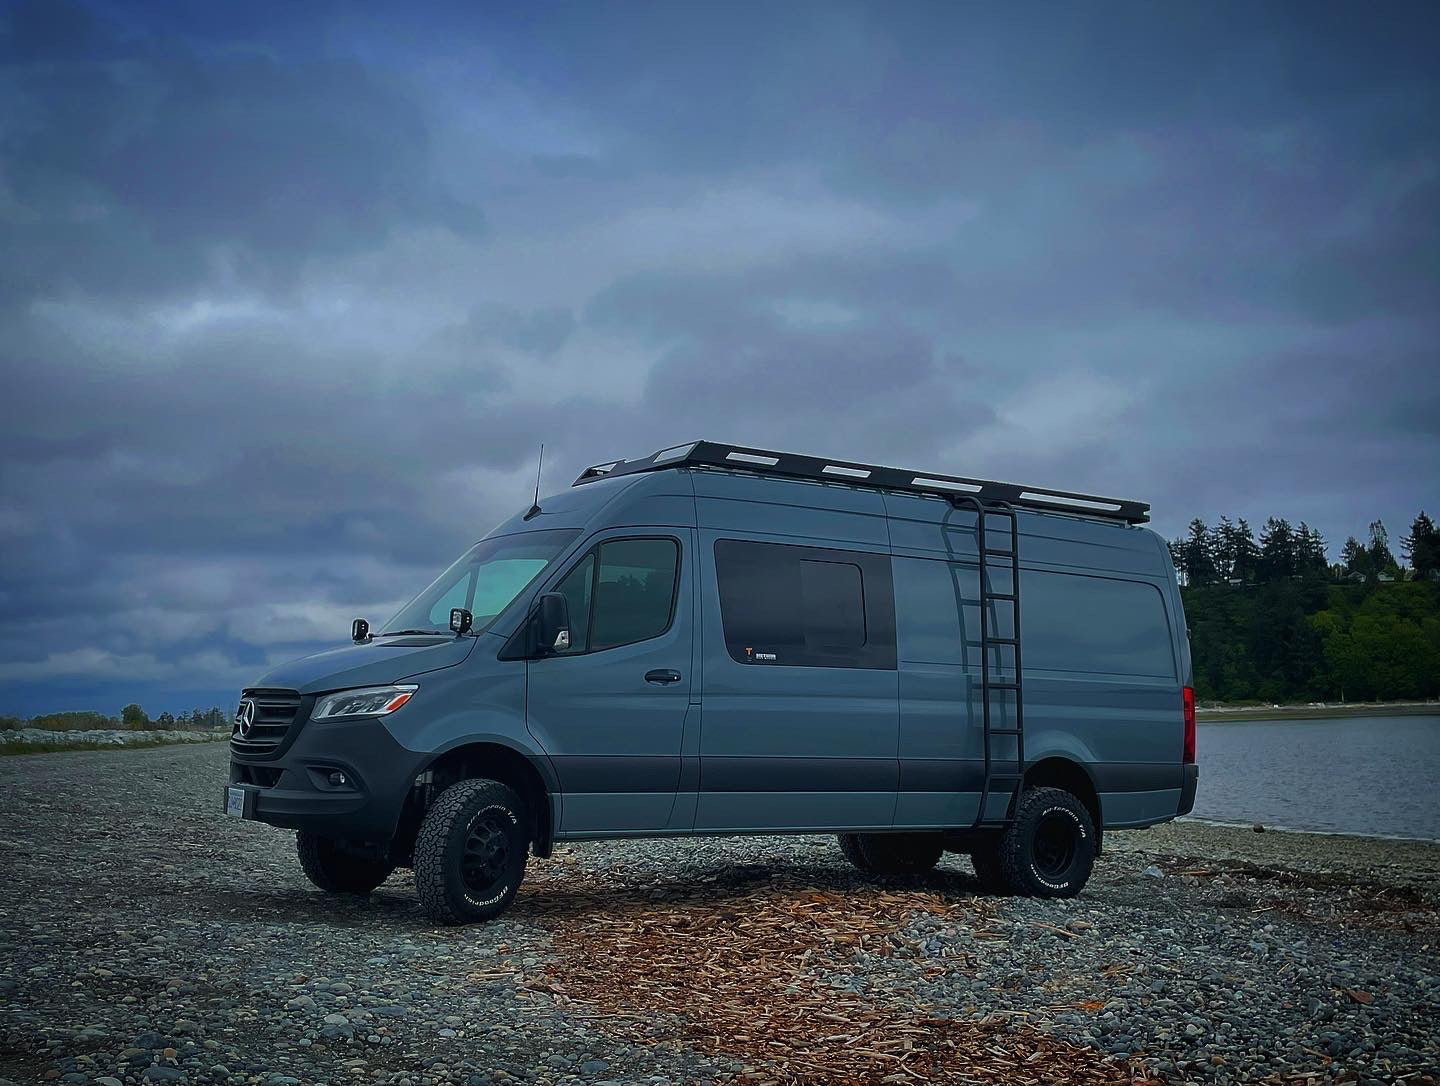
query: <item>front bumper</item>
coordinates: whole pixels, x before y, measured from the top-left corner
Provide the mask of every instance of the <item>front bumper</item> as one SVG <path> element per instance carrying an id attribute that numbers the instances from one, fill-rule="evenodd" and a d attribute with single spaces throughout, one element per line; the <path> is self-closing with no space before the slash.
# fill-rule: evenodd
<path id="1" fill-rule="evenodd" d="M 1184 774 L 1180 802 L 1176 815 L 1187 815 L 1193 810 L 1198 786 L 1198 765 L 1190 764 L 1183 766 Z"/>
<path id="2" fill-rule="evenodd" d="M 394 836 L 404 805 L 427 756 L 402 747 L 379 720 L 344 723 L 297 723 L 298 734 L 273 757 L 246 756 L 232 750 L 229 785 L 245 790 L 245 816 L 274 826 L 311 831 L 321 836 L 352 841 L 388 841 Z M 344 774 L 344 785 L 329 783 L 332 773 Z"/>

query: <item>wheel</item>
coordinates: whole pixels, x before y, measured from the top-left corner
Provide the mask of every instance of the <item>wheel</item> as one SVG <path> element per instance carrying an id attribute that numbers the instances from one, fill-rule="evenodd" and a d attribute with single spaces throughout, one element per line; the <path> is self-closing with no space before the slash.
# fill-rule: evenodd
<path id="1" fill-rule="evenodd" d="M 988 893 L 1006 893 L 1011 891 L 999 858 L 998 838 L 976 847 L 970 854 L 971 861 L 982 890 Z"/>
<path id="2" fill-rule="evenodd" d="M 420 825 L 414 851 L 414 870 L 418 897 L 428 914 L 438 923 L 453 924 L 488 920 L 502 913 L 514 899 L 524 875 L 531 838 L 530 818 L 519 795 L 506 784 L 493 780 L 475 779 L 458 782 L 443 791 L 431 806 Z"/>
<path id="3" fill-rule="evenodd" d="M 866 833 L 862 834 L 841 834 L 838 839 L 842 853 L 856 868 L 867 873 L 883 875 L 920 874 L 934 867 L 943 851 L 943 839 L 939 833 Z"/>
<path id="4" fill-rule="evenodd" d="M 995 854 L 1006 888 L 1014 894 L 1042 897 L 1073 897 L 1079 893 L 1090 877 L 1096 853 L 1097 834 L 1088 810 L 1076 796 L 1059 788 L 1043 787 L 1026 789 L 1018 799 L 1013 823 L 1000 833 Z"/>
<path id="5" fill-rule="evenodd" d="M 383 883 L 393 871 L 393 865 L 387 860 L 363 857 L 346 852 L 340 842 L 300 830 L 297 834 L 297 850 L 301 866 L 306 876 L 317 888 L 330 893 L 367 894 Z"/>

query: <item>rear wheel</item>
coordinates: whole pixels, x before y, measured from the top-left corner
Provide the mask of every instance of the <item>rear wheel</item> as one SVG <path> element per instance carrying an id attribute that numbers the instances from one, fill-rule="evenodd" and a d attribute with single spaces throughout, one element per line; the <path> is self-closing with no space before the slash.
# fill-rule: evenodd
<path id="1" fill-rule="evenodd" d="M 513 900 L 524 875 L 531 838 L 530 818 L 519 795 L 507 785 L 491 779 L 462 780 L 443 791 L 426 813 L 417 834 L 413 863 L 418 897 L 426 911 L 436 922 L 452 924 L 489 920 L 503 912 Z"/>
<path id="2" fill-rule="evenodd" d="M 1014 821 L 998 836 L 993 852 L 976 859 L 976 870 L 983 883 L 988 875 L 998 874 L 1007 892 L 1035 897 L 1073 897 L 1079 893 L 1090 877 L 1096 852 L 1097 834 L 1089 811 L 1077 797 L 1061 788 L 1044 787 L 1026 789 L 1017 802 Z"/>
<path id="3" fill-rule="evenodd" d="M 300 830 L 297 834 L 297 852 L 304 873 L 315 886 L 325 892 L 367 894 L 385 881 L 393 870 L 394 865 L 387 860 L 357 855 L 345 850 L 344 843 Z"/>
<path id="4" fill-rule="evenodd" d="M 943 851 L 943 836 L 938 833 L 867 833 L 863 834 L 841 834 L 838 839 L 842 853 L 855 867 L 867 873 L 882 875 L 917 874 L 932 870 Z"/>

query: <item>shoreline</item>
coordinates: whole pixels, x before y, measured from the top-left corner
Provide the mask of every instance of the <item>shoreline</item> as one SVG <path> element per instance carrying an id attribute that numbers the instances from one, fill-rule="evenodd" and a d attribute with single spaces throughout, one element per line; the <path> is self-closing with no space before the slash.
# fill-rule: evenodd
<path id="1" fill-rule="evenodd" d="M 1355 834 L 1271 829 L 1258 834 L 1247 826 L 1183 818 L 1142 830 L 1106 832 L 1103 850 L 1113 855 L 1138 854 L 1241 866 L 1257 874 L 1264 871 L 1338 877 L 1375 885 L 1416 887 L 1421 890 L 1430 907 L 1440 907 L 1434 888 L 1440 881 L 1440 840 L 1383 837 Z"/>
<path id="2" fill-rule="evenodd" d="M 1376 716 L 1440 715 L 1440 702 L 1406 701 L 1390 702 L 1295 705 L 1216 706 L 1196 707 L 1197 723 L 1234 723 L 1261 720 L 1313 720 Z"/>
<path id="3" fill-rule="evenodd" d="M 1407 843 L 1440 846 L 1440 838 L 1410 836 L 1397 834 L 1359 833 L 1350 831 L 1313 829 L 1277 824 L 1261 823 L 1184 815 L 1173 819 L 1175 823 L 1214 827 L 1223 830 L 1239 830 L 1252 833 L 1256 832 L 1319 837 L 1335 837 L 1387 843 Z M 1254 829 L 1255 824 L 1263 825 L 1260 832 Z M 1106 832 L 1127 832 L 1118 830 Z"/>

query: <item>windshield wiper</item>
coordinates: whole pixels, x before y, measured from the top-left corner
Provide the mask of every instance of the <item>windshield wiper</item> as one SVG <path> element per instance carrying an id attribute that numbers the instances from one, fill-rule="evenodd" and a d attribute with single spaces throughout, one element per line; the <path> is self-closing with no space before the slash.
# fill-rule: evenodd
<path id="1" fill-rule="evenodd" d="M 378 636 L 421 635 L 451 636 L 451 631 L 447 630 L 433 629 L 406 629 L 402 630 L 386 631 Z"/>

